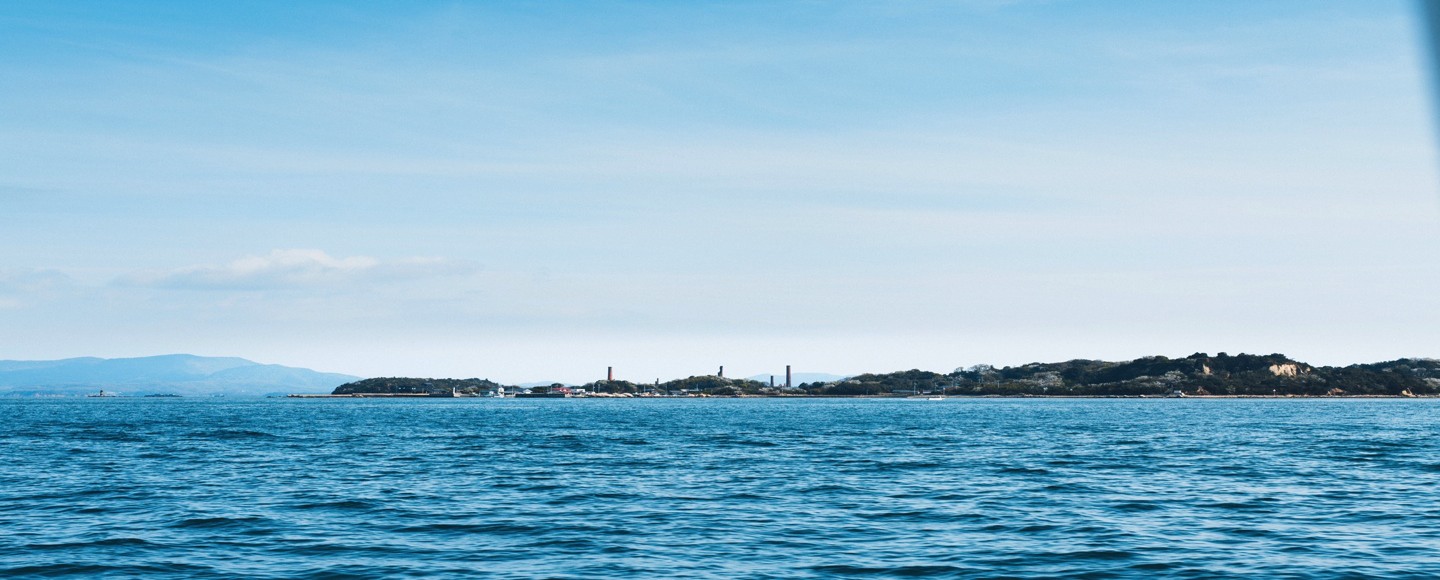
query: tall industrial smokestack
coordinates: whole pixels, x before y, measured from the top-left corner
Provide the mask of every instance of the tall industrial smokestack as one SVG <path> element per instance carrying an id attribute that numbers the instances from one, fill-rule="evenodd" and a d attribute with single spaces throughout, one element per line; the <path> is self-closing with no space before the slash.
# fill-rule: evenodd
<path id="1" fill-rule="evenodd" d="M 786 375 L 785 384 L 787 389 L 792 388 L 792 384 L 791 365 L 786 365 Z"/>

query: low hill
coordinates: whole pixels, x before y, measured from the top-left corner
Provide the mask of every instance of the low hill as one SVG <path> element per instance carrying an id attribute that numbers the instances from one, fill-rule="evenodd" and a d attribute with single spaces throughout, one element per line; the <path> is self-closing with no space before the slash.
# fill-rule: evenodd
<path id="1" fill-rule="evenodd" d="M 855 395 L 946 391 L 952 395 L 1155 396 L 1174 394 L 1252 396 L 1294 395 L 1301 396 L 1384 395 L 1395 396 L 1440 394 L 1440 361 L 1429 359 L 1400 359 L 1386 362 L 1335 367 L 1314 366 L 1277 354 L 1266 355 L 1197 353 L 1184 358 L 1150 357 L 1118 362 L 1079 359 L 1055 363 L 1038 363 L 1002 368 L 979 365 L 944 374 L 917 370 L 880 374 L 864 374 L 836 382 L 803 385 L 809 393 L 835 395 Z"/>
<path id="2" fill-rule="evenodd" d="M 0 396 L 51 395 L 80 395 L 104 390 L 125 395 L 170 394 L 189 396 L 280 394 L 301 391 L 324 391 L 357 378 L 349 375 L 319 372 L 308 369 L 258 363 L 237 357 L 207 357 L 183 354 L 145 357 L 108 359 L 89 357 L 42 361 L 0 360 Z"/>
<path id="3" fill-rule="evenodd" d="M 455 393 L 465 395 L 476 395 L 502 385 L 486 379 L 450 379 L 391 377 L 382 377 L 359 380 L 337 386 L 331 393 L 337 395 L 360 394 L 442 394 Z"/>

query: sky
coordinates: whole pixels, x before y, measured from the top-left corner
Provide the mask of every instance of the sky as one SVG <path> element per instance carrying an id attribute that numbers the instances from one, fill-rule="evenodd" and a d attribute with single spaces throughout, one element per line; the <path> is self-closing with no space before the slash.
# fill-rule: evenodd
<path id="1" fill-rule="evenodd" d="M 229 356 L 366 376 L 486 377 L 504 381 L 594 381 L 613 365 L 618 378 L 643 381 L 712 373 L 722 364 L 731 376 L 805 371 L 845 374 L 1067 360 L 1274 351 L 1319 365 L 1440 356 L 1440 178 L 1414 6 L 1400 1 L 1148 2 L 979 0 L 870 2 L 18 2 L 0 11 L 0 360 L 177 353 Z"/>

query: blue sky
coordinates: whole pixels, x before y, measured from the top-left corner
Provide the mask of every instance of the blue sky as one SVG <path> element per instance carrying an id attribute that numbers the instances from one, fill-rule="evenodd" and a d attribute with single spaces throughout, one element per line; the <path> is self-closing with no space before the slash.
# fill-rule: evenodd
<path id="1" fill-rule="evenodd" d="M 1400 2 L 950 2 L 365 3 L 17 2 L 0 14 L 0 217 L 0 359 L 180 353 L 228 355 L 365 375 L 486 376 L 502 380 L 593 380 L 609 366 L 635 381 L 705 373 L 724 363 L 733 375 L 796 369 L 838 373 L 1219 351 L 1280 352 L 1322 364 L 1437 355 L 1440 213 L 1433 138 L 1411 4 Z"/>

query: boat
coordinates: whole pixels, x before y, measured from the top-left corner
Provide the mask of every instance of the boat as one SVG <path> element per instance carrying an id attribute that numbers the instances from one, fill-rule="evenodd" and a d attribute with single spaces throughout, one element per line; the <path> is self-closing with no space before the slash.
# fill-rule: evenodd
<path id="1" fill-rule="evenodd" d="M 91 394 L 86 395 L 86 397 L 94 398 L 103 397 L 107 398 L 112 397 L 117 397 L 121 396 L 117 393 L 103 390 L 101 390 L 97 393 Z"/>
<path id="2" fill-rule="evenodd" d="M 927 400 L 932 401 L 942 401 L 946 399 L 946 387 L 942 385 L 937 395 L 929 397 Z M 952 384 L 952 386 L 959 386 L 956 384 Z"/>

